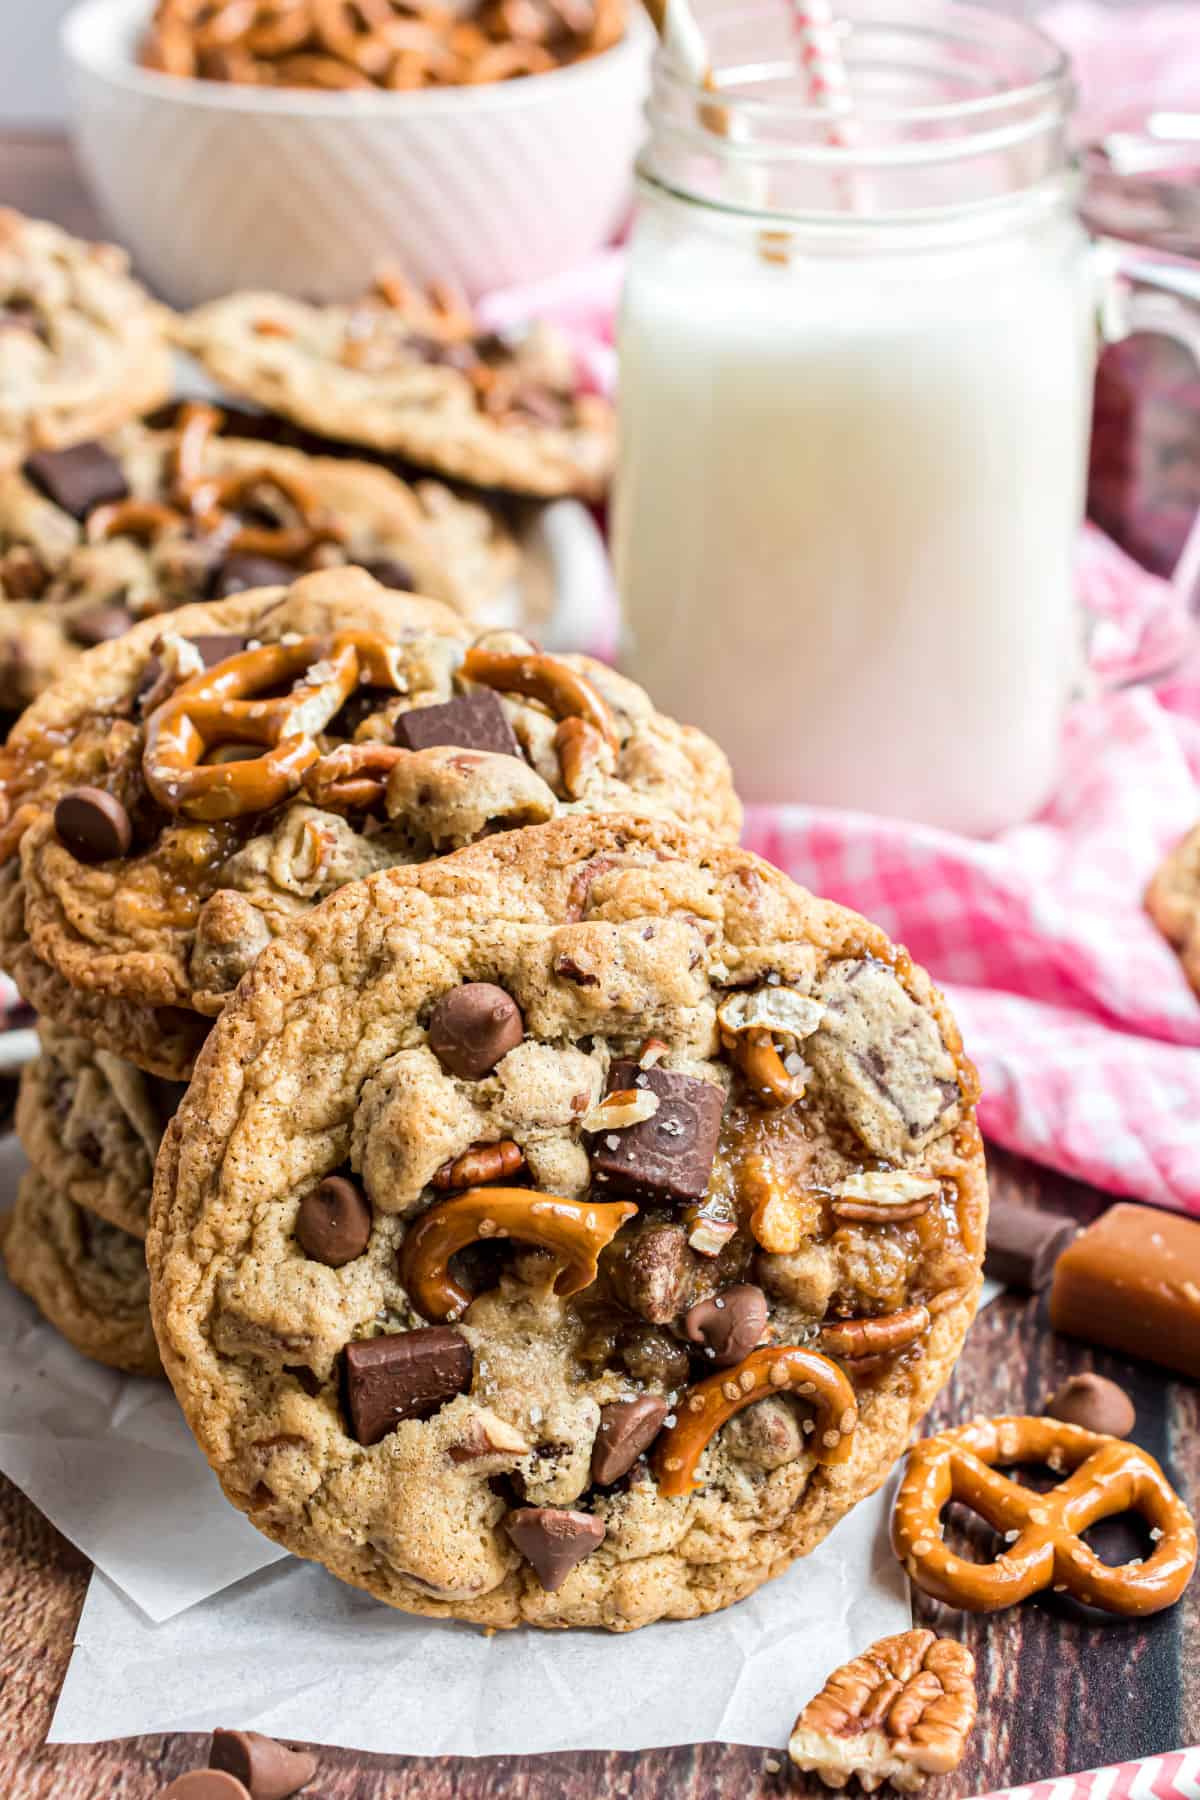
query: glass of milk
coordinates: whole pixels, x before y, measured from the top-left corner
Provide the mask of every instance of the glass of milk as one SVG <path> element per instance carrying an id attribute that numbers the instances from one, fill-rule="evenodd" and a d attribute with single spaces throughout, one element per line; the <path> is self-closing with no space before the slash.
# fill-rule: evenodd
<path id="1" fill-rule="evenodd" d="M 830 143 L 829 115 L 810 106 L 784 0 L 706 15 L 719 101 L 659 55 L 620 327 L 622 444 L 615 536 L 630 669 L 666 711 L 694 720 L 723 742 L 747 800 L 809 802 L 899 815 L 955 830 L 984 834 L 1034 814 L 1056 782 L 1063 711 L 1080 678 L 1082 637 L 1071 571 L 1082 506 L 1101 283 L 1093 248 L 1077 217 L 1078 177 L 1066 136 L 1073 89 L 1064 55 L 1031 24 L 953 0 L 847 0 L 840 14 L 854 110 L 848 145 Z"/>

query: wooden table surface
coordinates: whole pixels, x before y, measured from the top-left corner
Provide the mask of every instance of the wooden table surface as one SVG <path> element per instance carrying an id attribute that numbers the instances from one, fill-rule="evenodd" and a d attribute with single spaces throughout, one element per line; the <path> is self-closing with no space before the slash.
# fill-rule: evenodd
<path id="1" fill-rule="evenodd" d="M 917 1620 L 965 1639 L 978 1658 L 981 1716 L 969 1756 L 954 1777 L 933 1784 L 932 1800 L 953 1799 L 1200 1742 L 1200 1661 L 1189 1647 L 1200 1643 L 1200 1582 L 1177 1607 L 1146 1623 L 1093 1623 L 1051 1597 L 987 1619 L 957 1615 L 919 1598 Z M 87 1584 L 89 1564 L 0 1476 L 0 1800 L 151 1800 L 173 1776 L 205 1760 L 207 1740 L 177 1734 L 89 1746 L 47 1747 L 45 1741 Z M 712 1744 L 638 1754 L 587 1754 L 481 1760 L 384 1758 L 323 1750 L 312 1800 L 485 1800 L 501 1794 L 520 1800 L 748 1800 L 807 1791 L 792 1771 L 766 1769 L 770 1752 Z M 1200 1421 L 1195 1387 L 1052 1335 L 1041 1303 L 1005 1295 L 977 1318 L 957 1370 L 929 1419 L 938 1428 L 980 1413 L 1038 1411 L 1048 1392 L 1068 1373 L 1093 1367 L 1126 1385 L 1138 1409 L 1137 1441 L 1161 1460 L 1194 1511 L 1200 1504 Z M 82 230 L 96 230 L 96 218 L 60 139 L 13 133 L 0 136 L 0 199 Z M 1009 1156 L 991 1155 L 992 1193 L 1089 1218 L 1107 1204 L 1102 1196 Z"/>

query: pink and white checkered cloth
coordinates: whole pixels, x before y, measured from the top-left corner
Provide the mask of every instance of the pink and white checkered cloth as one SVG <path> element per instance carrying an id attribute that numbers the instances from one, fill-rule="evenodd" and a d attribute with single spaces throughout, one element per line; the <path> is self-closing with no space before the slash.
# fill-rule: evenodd
<path id="1" fill-rule="evenodd" d="M 1042 818 L 982 843 L 912 824 L 804 806 L 754 809 L 745 841 L 801 882 L 876 919 L 945 985 L 983 1079 L 982 1125 L 992 1140 L 1113 1192 L 1200 1213 L 1200 1005 L 1142 908 L 1143 888 L 1165 851 L 1200 818 L 1200 672 L 1157 689 L 1100 690 L 1166 665 L 1189 641 L 1192 629 L 1167 584 L 1149 576 L 1091 529 L 1081 541 L 1078 577 L 1082 598 L 1102 617 L 1090 646 L 1098 696 L 1078 706 L 1071 720 L 1061 789 Z M 1074 52 L 1083 90 L 1085 135 L 1136 123 L 1151 105 L 1191 106 L 1200 87 L 1200 46 L 1190 5 L 1111 10 L 1070 0 L 1041 17 Z M 621 254 L 614 250 L 582 269 L 533 289 L 491 297 L 489 322 L 500 326 L 533 313 L 554 317 L 572 333 L 597 387 L 613 383 L 612 321 L 621 279 Z"/>

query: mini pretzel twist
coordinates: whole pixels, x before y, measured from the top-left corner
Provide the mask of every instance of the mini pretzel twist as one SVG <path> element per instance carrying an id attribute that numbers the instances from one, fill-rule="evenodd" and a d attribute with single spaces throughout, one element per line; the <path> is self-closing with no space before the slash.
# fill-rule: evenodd
<path id="1" fill-rule="evenodd" d="M 396 687 L 398 678 L 391 646 L 371 632 L 343 632 L 330 639 L 308 637 L 289 644 L 270 644 L 240 653 L 184 682 L 153 712 L 147 724 L 143 768 L 148 787 L 161 806 L 194 819 L 210 821 L 266 811 L 297 791 L 304 773 L 320 756 L 316 738 L 361 681 Z M 227 744 L 269 745 L 265 755 L 234 762 L 201 764 L 205 755 Z M 288 695 L 267 699 L 247 697 L 290 681 L 297 683 Z"/>
<path id="2" fill-rule="evenodd" d="M 295 474 L 263 466 L 231 473 L 213 483 L 213 508 L 203 522 L 206 528 L 218 529 L 227 513 L 235 513 L 257 489 L 270 488 L 283 495 L 299 515 L 299 525 L 273 527 L 241 524 L 230 542 L 231 551 L 291 562 L 299 561 L 322 543 L 343 542 L 346 529 L 326 512 L 314 491 Z"/>
<path id="3" fill-rule="evenodd" d="M 607 743 L 596 727 L 580 716 L 571 716 L 559 722 L 553 741 L 558 760 L 563 787 L 571 800 L 580 798 L 594 772 L 602 768 Z"/>
<path id="4" fill-rule="evenodd" d="M 515 693 L 540 702 L 558 719 L 577 717 L 593 727 L 614 753 L 619 752 L 619 742 L 611 711 L 595 687 L 587 678 L 558 658 L 540 652 L 520 653 L 497 652 L 476 646 L 467 652 L 462 669 L 463 677 L 502 692 Z"/>
<path id="5" fill-rule="evenodd" d="M 1125 1616 L 1143 1616 L 1174 1604 L 1188 1584 L 1197 1560 L 1197 1534 L 1190 1514 L 1153 1458 L 1136 1446 L 1051 1419 L 1019 1416 L 977 1420 L 918 1443 L 911 1451 L 892 1519 L 892 1546 L 915 1584 L 947 1605 L 977 1613 L 1003 1609 L 1049 1587 L 1071 1593 L 1077 1600 Z M 1130 1510 L 1139 1513 L 1157 1537 L 1152 1554 L 1141 1562 L 1109 1567 L 1082 1540 L 1082 1533 L 1099 1520 Z M 999 1532 L 1015 1535 L 995 1561 L 982 1564 L 955 1557 L 944 1543 L 940 1514 L 951 1500 L 967 1505 Z M 1049 1492 L 1037 1493 L 998 1473 L 994 1465 L 1039 1463 L 1073 1472 Z"/>
<path id="6" fill-rule="evenodd" d="M 822 1349 L 830 1354 L 850 1361 L 894 1353 L 910 1346 L 928 1331 L 932 1322 L 930 1310 L 924 1305 L 915 1305 L 882 1317 L 840 1320 L 828 1322 L 821 1327 L 820 1340 Z"/>
<path id="7" fill-rule="evenodd" d="M 383 798 L 391 770 L 412 752 L 400 746 L 369 742 L 340 745 L 320 758 L 304 775 L 303 784 L 305 791 L 315 804 L 330 811 L 368 809 Z"/>
<path id="8" fill-rule="evenodd" d="M 760 1105 L 769 1109 L 781 1109 L 791 1105 L 804 1093 L 804 1082 L 790 1077 L 768 1029 L 760 1027 L 731 1032 L 722 1031 L 722 1039 L 743 1076 L 752 1097 Z"/>
<path id="9" fill-rule="evenodd" d="M 555 1282 L 555 1292 L 563 1298 L 578 1293 L 595 1281 L 599 1254 L 638 1209 L 632 1202 L 590 1203 L 518 1188 L 481 1186 L 433 1206 L 409 1228 L 400 1252 L 400 1277 L 415 1306 L 427 1319 L 440 1320 L 460 1317 L 474 1296 L 451 1276 L 447 1267 L 453 1254 L 475 1241 L 512 1238 L 542 1246 L 561 1258 L 563 1265 Z"/>
<path id="10" fill-rule="evenodd" d="M 90 513 L 85 524 L 85 536 L 90 543 L 98 543 L 119 535 L 132 537 L 144 541 L 153 541 L 169 530 L 184 528 L 186 520 L 178 510 L 166 503 L 128 499 L 99 506 Z"/>
<path id="11" fill-rule="evenodd" d="M 667 1497 L 686 1495 L 702 1485 L 694 1478 L 697 1464 L 714 1435 L 734 1414 L 766 1396 L 788 1392 L 811 1400 L 817 1414 L 810 1444 L 818 1463 L 840 1463 L 849 1455 L 858 1417 L 854 1391 L 845 1374 L 831 1360 L 815 1351 L 795 1346 L 767 1347 L 756 1350 L 734 1367 L 716 1374 L 688 1389 L 676 1408 L 677 1422 L 660 1432 L 652 1457 L 660 1491 Z"/>

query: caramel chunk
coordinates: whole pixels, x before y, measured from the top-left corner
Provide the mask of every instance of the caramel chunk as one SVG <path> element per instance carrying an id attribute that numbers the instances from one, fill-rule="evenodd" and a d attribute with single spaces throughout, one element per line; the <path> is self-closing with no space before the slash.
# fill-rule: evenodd
<path id="1" fill-rule="evenodd" d="M 1200 1223 L 1157 1209 L 1119 1203 L 1084 1231 L 1057 1260 L 1050 1300 L 1050 1317 L 1055 1330 L 1178 1370 L 1193 1379 L 1200 1378 Z"/>

